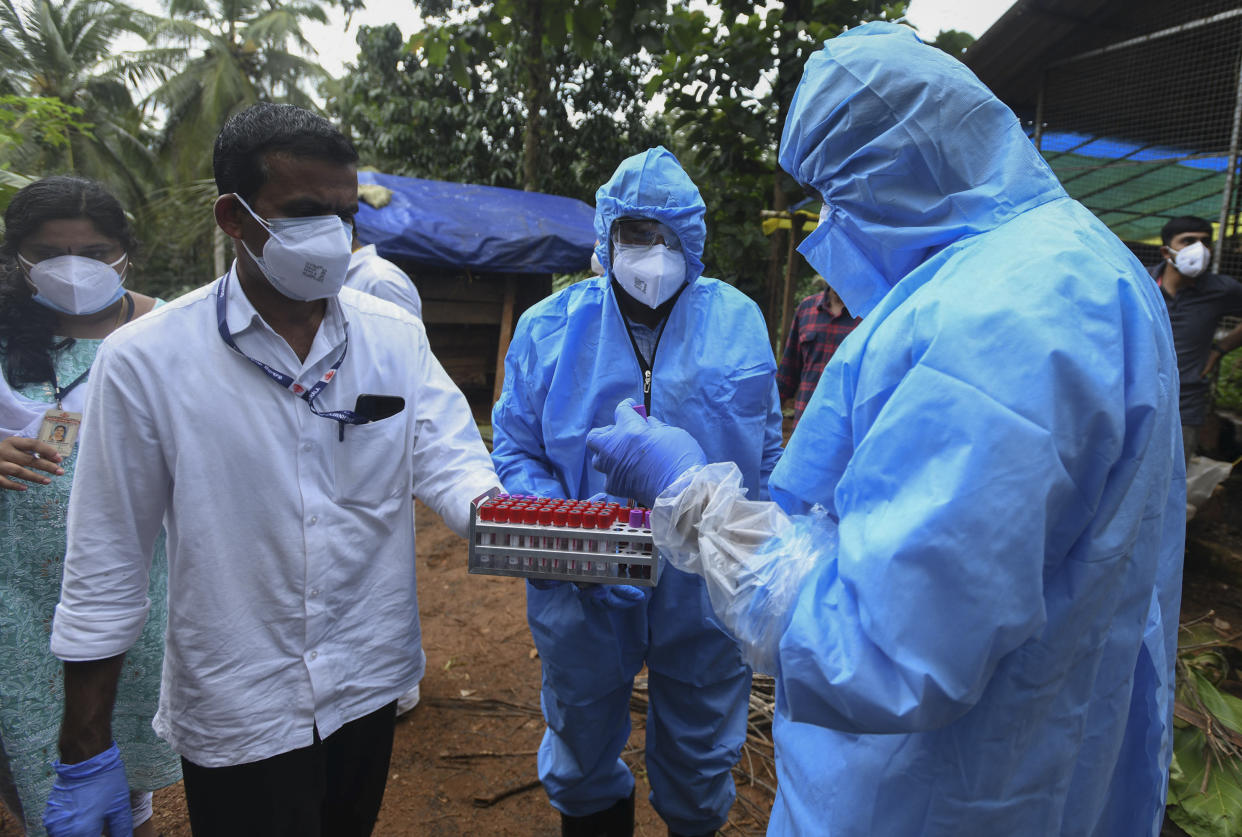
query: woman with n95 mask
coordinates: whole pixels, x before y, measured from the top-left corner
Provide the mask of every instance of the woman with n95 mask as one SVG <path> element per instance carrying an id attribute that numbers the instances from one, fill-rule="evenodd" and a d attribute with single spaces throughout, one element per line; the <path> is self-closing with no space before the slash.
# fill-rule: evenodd
<path id="1" fill-rule="evenodd" d="M 0 747 L 8 770 L 0 770 L 0 797 L 30 835 L 44 835 L 44 808 L 55 778 L 56 742 L 64 701 L 60 662 L 49 652 L 49 631 L 58 596 L 66 541 L 66 516 L 76 457 L 75 442 L 90 368 L 105 337 L 161 303 L 151 297 L 125 290 L 135 243 L 120 203 L 96 182 L 59 175 L 34 182 L 16 193 L 5 213 L 5 236 L 0 251 L 0 518 L 0 653 L 6 664 L 0 672 Z M 138 835 L 153 834 L 150 791 L 180 779 L 179 760 L 150 728 L 159 694 L 166 615 L 166 567 L 162 535 L 155 547 L 150 593 L 151 609 L 140 640 L 126 656 L 112 734 L 125 754 L 133 811 L 117 812 L 116 825 L 131 823 Z"/>

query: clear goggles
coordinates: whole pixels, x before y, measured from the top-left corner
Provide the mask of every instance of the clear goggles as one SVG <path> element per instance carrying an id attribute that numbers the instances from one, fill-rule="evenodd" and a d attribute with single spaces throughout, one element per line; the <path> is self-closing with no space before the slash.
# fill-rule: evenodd
<path id="1" fill-rule="evenodd" d="M 657 244 L 663 244 L 672 250 L 680 251 L 681 247 L 679 239 L 670 227 L 660 222 L 649 219 L 622 218 L 614 222 L 611 234 L 614 244 L 634 246 L 651 246 Z"/>

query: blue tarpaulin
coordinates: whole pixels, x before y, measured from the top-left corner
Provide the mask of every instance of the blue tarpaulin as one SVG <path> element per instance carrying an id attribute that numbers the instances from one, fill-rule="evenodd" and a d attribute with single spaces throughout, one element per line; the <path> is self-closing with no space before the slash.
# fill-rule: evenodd
<path id="1" fill-rule="evenodd" d="M 361 184 L 377 184 L 393 191 L 391 202 L 380 210 L 361 202 L 356 219 L 359 240 L 375 245 L 381 257 L 437 267 L 504 273 L 563 273 L 587 271 L 595 239 L 592 207 L 576 199 L 496 187 L 434 181 L 362 171 L 357 174 Z"/>

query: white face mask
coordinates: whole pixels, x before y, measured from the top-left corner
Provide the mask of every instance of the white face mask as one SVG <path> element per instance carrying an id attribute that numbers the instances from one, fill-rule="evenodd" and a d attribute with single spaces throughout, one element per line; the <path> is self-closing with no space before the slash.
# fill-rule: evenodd
<path id="1" fill-rule="evenodd" d="M 123 273 L 115 269 L 127 259 L 126 253 L 110 264 L 88 257 L 73 255 L 57 256 L 34 264 L 19 255 L 19 259 L 36 289 L 33 301 L 58 312 L 70 315 L 87 315 L 97 313 L 111 306 L 124 296 Z"/>
<path id="2" fill-rule="evenodd" d="M 1197 277 L 1206 270 L 1210 256 L 1210 251 L 1202 241 L 1195 241 L 1174 252 L 1174 257 L 1171 261 L 1176 270 L 1184 276 L 1191 278 Z"/>
<path id="3" fill-rule="evenodd" d="M 302 301 L 329 298 L 337 295 L 344 284 L 351 257 L 351 232 L 345 222 L 336 215 L 293 218 L 261 219 L 239 195 L 234 195 L 253 217 L 269 230 L 269 237 L 263 248 L 262 258 L 255 254 L 243 240 L 243 247 L 276 290 L 287 298 Z"/>
<path id="4" fill-rule="evenodd" d="M 675 251 L 662 244 L 646 246 L 614 243 L 612 273 L 622 287 L 631 297 L 653 309 L 672 297 L 685 282 L 686 260 L 680 251 Z"/>

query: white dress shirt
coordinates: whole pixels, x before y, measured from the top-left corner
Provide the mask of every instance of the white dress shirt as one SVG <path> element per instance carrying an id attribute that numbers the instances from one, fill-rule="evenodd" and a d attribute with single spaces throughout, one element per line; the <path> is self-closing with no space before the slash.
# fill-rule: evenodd
<path id="1" fill-rule="evenodd" d="M 422 314 L 421 298 L 411 279 L 395 264 L 379 255 L 374 245 L 367 245 L 352 253 L 345 284 L 349 287 L 395 303 L 421 320 Z"/>
<path id="2" fill-rule="evenodd" d="M 459 534 L 466 534 L 470 500 L 499 483 L 466 401 L 430 351 L 421 322 L 387 302 L 347 289 L 331 300 L 304 364 L 262 319 L 229 273 L 226 321 L 239 349 L 312 387 L 349 346 L 344 363 L 315 403 L 320 410 L 351 410 L 359 393 L 403 396 L 403 412 L 370 424 L 347 427 L 340 442 L 337 422 L 312 414 L 307 404 L 225 345 L 217 329 L 216 281 L 116 331 L 102 345 L 89 380 L 83 433 L 68 517 L 68 544 L 61 597 L 53 622 L 52 651 L 68 661 L 98 660 L 122 653 L 136 640 L 145 617 L 151 547 L 163 523 L 168 532 L 169 620 L 157 732 L 191 762 L 210 767 L 252 762 L 311 744 L 315 726 L 322 737 L 398 698 L 421 678 L 424 664 L 416 597 L 412 493 L 430 506 Z"/>

